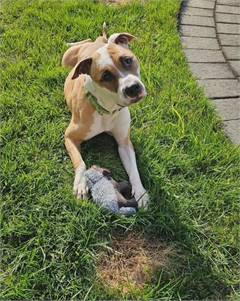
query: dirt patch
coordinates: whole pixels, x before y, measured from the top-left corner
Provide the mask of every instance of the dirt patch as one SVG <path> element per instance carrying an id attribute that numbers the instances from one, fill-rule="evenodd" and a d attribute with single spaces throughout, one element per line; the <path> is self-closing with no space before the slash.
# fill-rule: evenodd
<path id="1" fill-rule="evenodd" d="M 102 256 L 101 260 L 98 266 L 98 274 L 103 283 L 108 287 L 122 291 L 122 293 L 127 293 L 133 289 L 139 289 L 143 288 L 145 284 L 150 282 L 153 278 L 155 273 L 159 268 L 164 267 L 166 268 L 169 264 L 170 258 L 174 251 L 172 247 L 166 246 L 164 243 L 157 240 L 148 240 L 142 236 L 130 233 L 126 237 L 118 239 L 114 239 L 110 250 Z"/>

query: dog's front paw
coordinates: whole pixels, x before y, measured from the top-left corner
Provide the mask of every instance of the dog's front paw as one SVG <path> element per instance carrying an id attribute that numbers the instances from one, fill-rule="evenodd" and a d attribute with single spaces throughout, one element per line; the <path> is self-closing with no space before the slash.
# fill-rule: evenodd
<path id="1" fill-rule="evenodd" d="M 74 183 L 73 187 L 73 191 L 75 195 L 76 195 L 78 199 L 87 199 L 88 197 L 88 192 L 89 190 L 87 184 L 86 178 L 84 172 L 85 172 L 84 170 L 79 168 L 79 169 L 76 170 Z"/>
<path id="2" fill-rule="evenodd" d="M 150 199 L 149 195 L 145 189 L 142 190 L 138 192 L 138 191 L 133 194 L 138 204 L 138 208 L 140 208 L 147 209 L 147 208 L 149 204 Z"/>

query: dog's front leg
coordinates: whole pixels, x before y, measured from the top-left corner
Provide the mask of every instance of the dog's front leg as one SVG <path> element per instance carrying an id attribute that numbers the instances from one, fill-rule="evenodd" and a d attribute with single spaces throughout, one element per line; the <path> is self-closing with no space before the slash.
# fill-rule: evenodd
<path id="1" fill-rule="evenodd" d="M 70 126 L 69 126 L 65 134 L 65 145 L 70 157 L 74 167 L 75 171 L 75 176 L 73 188 L 74 194 L 80 199 L 86 199 L 88 194 L 88 189 L 85 176 L 86 166 L 83 160 L 79 150 L 80 145 L 82 141 L 80 139 L 76 133 L 76 131 Z"/>
<path id="2" fill-rule="evenodd" d="M 112 131 L 112 133 L 118 144 L 118 149 L 121 160 L 126 171 L 129 177 L 129 180 L 132 186 L 132 193 L 138 202 L 138 206 L 141 207 L 147 207 L 149 200 L 149 196 L 142 184 L 139 174 L 137 166 L 135 152 L 129 136 L 129 134 L 128 135 L 128 136 L 124 136 L 124 134 L 126 135 L 126 131 L 122 131 L 119 127 L 118 129 Z M 127 132 L 128 134 L 129 130 Z"/>
<path id="3" fill-rule="evenodd" d="M 132 193 L 138 202 L 138 206 L 141 207 L 147 207 L 149 201 L 149 197 L 145 189 L 142 184 L 139 174 L 137 166 L 135 152 L 132 144 L 130 140 L 128 143 L 119 143 L 118 148 L 119 154 L 124 167 L 128 174 L 130 182 L 132 186 Z"/>

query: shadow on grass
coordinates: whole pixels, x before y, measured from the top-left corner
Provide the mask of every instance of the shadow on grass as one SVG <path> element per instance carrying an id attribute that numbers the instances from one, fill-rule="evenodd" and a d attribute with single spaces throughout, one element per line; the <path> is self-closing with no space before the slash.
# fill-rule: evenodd
<path id="1" fill-rule="evenodd" d="M 173 196 L 161 188 L 159 183 L 154 183 L 154 179 L 150 174 L 147 180 L 151 187 L 150 192 L 152 195 L 150 209 L 144 212 L 140 211 L 136 217 L 127 221 L 126 218 L 109 218 L 112 225 L 111 234 L 112 238 L 121 237 L 129 232 L 141 235 L 145 235 L 149 239 L 162 241 L 166 245 L 173 246 L 176 251 L 171 259 L 171 269 L 160 268 L 156 273 L 155 282 L 147 284 L 143 290 L 128 293 L 127 297 L 135 298 L 140 296 L 147 298 L 163 298 L 167 297 L 177 299 L 189 299 L 224 298 L 231 292 L 229 286 L 223 280 L 220 275 L 216 275 L 213 269 L 213 263 L 201 254 L 203 246 L 199 243 L 205 239 L 207 244 L 207 239 L 200 234 L 193 228 L 181 219 L 181 210 L 175 201 Z M 118 155 L 117 150 L 117 146 L 113 138 L 105 134 L 101 134 L 82 146 L 82 154 L 88 166 L 95 164 L 109 168 L 112 172 L 114 177 L 118 180 L 126 179 L 126 175 L 121 164 L 120 159 L 116 160 Z M 110 297 L 116 297 L 115 293 L 107 290 L 106 294 Z M 146 161 L 143 169 L 150 170 L 151 166 Z M 208 246 L 205 246 L 206 250 Z"/>

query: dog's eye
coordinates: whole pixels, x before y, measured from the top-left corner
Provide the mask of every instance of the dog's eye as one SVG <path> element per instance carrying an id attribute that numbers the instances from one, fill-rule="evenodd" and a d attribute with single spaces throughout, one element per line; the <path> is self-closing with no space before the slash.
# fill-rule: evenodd
<path id="1" fill-rule="evenodd" d="M 102 80 L 105 81 L 109 81 L 113 80 L 114 76 L 110 71 L 105 71 L 102 75 Z"/>
<path id="2" fill-rule="evenodd" d="M 125 57 L 121 58 L 122 63 L 126 68 L 130 68 L 133 62 L 133 59 L 130 57 Z"/>

